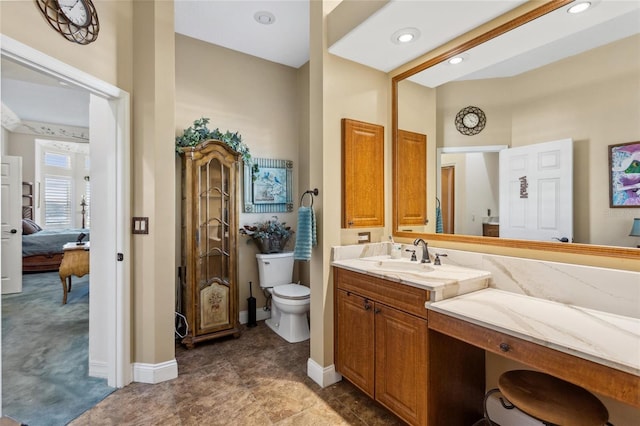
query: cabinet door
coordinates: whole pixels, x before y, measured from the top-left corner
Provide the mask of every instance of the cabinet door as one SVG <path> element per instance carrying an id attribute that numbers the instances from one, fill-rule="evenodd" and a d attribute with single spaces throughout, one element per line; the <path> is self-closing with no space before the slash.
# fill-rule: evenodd
<path id="1" fill-rule="evenodd" d="M 384 130 L 383 126 L 346 119 L 342 119 L 342 133 L 343 161 L 342 170 L 343 186 L 342 190 L 343 198 L 342 228 L 367 227 L 384 227 Z"/>
<path id="2" fill-rule="evenodd" d="M 375 387 L 376 399 L 410 424 L 419 425 L 426 425 L 427 413 L 427 396 L 428 328 L 427 321 L 402 312 L 381 304 L 376 304 L 375 311 L 376 356 L 375 360 Z"/>
<path id="3" fill-rule="evenodd" d="M 374 397 L 374 317 L 373 313 L 374 303 L 364 298 L 342 290 L 337 290 L 336 303 L 336 311 L 335 362 L 337 371 L 372 398 Z"/>
<path id="4" fill-rule="evenodd" d="M 402 160 L 402 167 L 396 167 L 398 194 L 396 202 L 398 226 L 409 226 L 413 225 L 424 226 L 427 221 L 427 192 L 426 188 L 427 158 L 427 140 L 426 135 L 402 130 L 398 130 L 396 161 Z"/>
<path id="5" fill-rule="evenodd" d="M 198 227 L 196 231 L 196 265 L 197 305 L 199 309 L 196 325 L 196 335 L 205 334 L 232 327 L 231 267 L 229 232 L 229 204 L 230 200 L 229 179 L 231 172 L 230 164 L 216 157 L 204 159 L 199 165 L 197 172 L 198 185 L 197 189 L 196 220 Z"/>

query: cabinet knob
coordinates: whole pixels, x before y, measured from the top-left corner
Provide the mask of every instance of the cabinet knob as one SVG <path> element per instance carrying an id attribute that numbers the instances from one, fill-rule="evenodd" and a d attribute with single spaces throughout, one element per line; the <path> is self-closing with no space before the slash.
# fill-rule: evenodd
<path id="1" fill-rule="evenodd" d="M 502 352 L 506 352 L 510 351 L 511 348 L 509 344 L 505 343 L 501 343 L 499 346 L 499 347 Z"/>
<path id="2" fill-rule="evenodd" d="M 371 309 L 371 305 L 369 303 L 365 302 L 364 307 L 365 310 L 369 310 Z"/>
<path id="3" fill-rule="evenodd" d="M 379 308 L 375 308 L 374 311 L 375 314 L 377 314 L 381 312 L 381 309 Z"/>

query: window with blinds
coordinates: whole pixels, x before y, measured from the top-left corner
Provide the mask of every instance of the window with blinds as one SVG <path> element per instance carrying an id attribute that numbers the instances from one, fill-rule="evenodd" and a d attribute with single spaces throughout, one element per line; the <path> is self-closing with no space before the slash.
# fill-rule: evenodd
<path id="1" fill-rule="evenodd" d="M 72 182 L 70 178 L 60 177 L 45 177 L 44 182 L 45 189 L 44 194 L 45 227 L 50 228 L 70 228 L 72 225 L 71 198 L 72 200 Z"/>
<path id="2" fill-rule="evenodd" d="M 39 140 L 40 159 L 37 174 L 41 183 L 39 220 L 45 229 L 57 229 L 89 227 L 90 221 L 90 197 L 89 160 L 88 145 L 75 143 Z"/>

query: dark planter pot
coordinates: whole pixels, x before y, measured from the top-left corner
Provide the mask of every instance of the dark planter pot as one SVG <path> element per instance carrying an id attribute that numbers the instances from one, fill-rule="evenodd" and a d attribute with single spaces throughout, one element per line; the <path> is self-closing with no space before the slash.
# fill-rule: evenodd
<path id="1" fill-rule="evenodd" d="M 278 253 L 283 251 L 289 238 L 269 237 L 271 238 L 254 239 L 261 253 L 265 254 Z"/>

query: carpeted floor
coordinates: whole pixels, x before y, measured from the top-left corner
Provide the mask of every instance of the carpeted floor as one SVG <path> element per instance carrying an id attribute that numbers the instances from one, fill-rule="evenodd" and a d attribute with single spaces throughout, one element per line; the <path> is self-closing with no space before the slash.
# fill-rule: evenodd
<path id="1" fill-rule="evenodd" d="M 50 425 L 54 426 L 65 425 L 103 399 L 115 389 L 106 385 L 106 379 L 88 378 L 88 326 L 89 304 L 89 275 L 82 278 L 73 277 L 73 285 L 66 305 L 61 305 L 62 295 L 62 286 L 57 272 L 23 275 L 23 293 L 2 296 L 2 392 L 3 414 L 30 426 Z"/>

